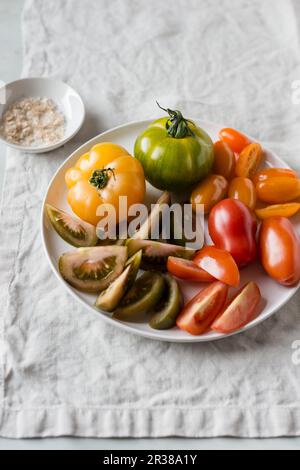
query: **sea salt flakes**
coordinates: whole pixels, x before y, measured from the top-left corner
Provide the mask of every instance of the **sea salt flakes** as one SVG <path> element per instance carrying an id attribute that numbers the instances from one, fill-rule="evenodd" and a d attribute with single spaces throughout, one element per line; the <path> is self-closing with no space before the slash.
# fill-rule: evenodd
<path id="1" fill-rule="evenodd" d="M 33 147 L 54 144 L 64 137 L 65 129 L 65 117 L 58 109 L 56 105 L 51 99 L 45 98 L 26 98 L 12 104 L 5 113 L 0 124 L 0 133 L 2 137 L 10 143 Z"/>

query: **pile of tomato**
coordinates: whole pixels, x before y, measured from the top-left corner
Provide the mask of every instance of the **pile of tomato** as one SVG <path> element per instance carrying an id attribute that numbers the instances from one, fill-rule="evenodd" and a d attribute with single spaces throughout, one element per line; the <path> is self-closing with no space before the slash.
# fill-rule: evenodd
<path id="1" fill-rule="evenodd" d="M 197 185 L 191 196 L 191 203 L 196 211 L 201 203 L 208 218 L 208 229 L 213 245 L 203 247 L 192 261 L 171 257 L 168 261 L 168 271 L 178 278 L 193 281 L 210 283 L 209 287 L 201 292 L 187 304 L 177 319 L 177 325 L 192 334 L 197 335 L 204 333 L 208 328 L 221 333 L 231 333 L 245 326 L 259 314 L 261 296 L 259 288 L 255 282 L 249 282 L 228 304 L 228 286 L 238 287 L 240 283 L 240 270 L 252 263 L 259 260 L 269 276 L 280 284 L 289 287 L 296 285 L 300 280 L 300 245 L 298 236 L 292 223 L 289 219 L 299 211 L 300 183 L 297 173 L 290 169 L 278 168 L 261 168 L 264 162 L 264 151 L 259 143 L 250 142 L 246 136 L 233 129 L 222 129 L 219 136 L 220 140 L 214 144 L 215 161 L 212 174 Z"/>
<path id="2" fill-rule="evenodd" d="M 73 167 L 68 169 L 65 176 L 69 204 L 77 218 L 48 204 L 46 208 L 49 221 L 60 236 L 77 250 L 62 255 L 59 260 L 59 269 L 62 276 L 74 288 L 99 295 L 94 305 L 98 309 L 110 313 L 119 321 L 140 322 L 146 313 L 151 329 L 171 329 L 175 325 L 193 335 L 200 335 L 210 330 L 226 334 L 239 330 L 258 316 L 262 308 L 262 295 L 255 279 L 241 287 L 241 270 L 257 261 L 272 279 L 287 288 L 297 285 L 300 280 L 300 242 L 291 219 L 300 209 L 300 178 L 292 169 L 267 167 L 265 152 L 261 145 L 235 130 L 227 128 L 220 131 L 218 141 L 214 143 L 206 132 L 177 111 L 166 109 L 168 116 L 155 120 L 136 139 L 133 158 L 124 148 L 110 142 L 102 142 L 80 157 Z M 208 230 L 212 243 L 195 252 L 172 239 L 167 242 L 149 240 L 149 227 L 159 222 L 161 206 L 171 202 L 171 193 L 186 194 L 195 212 L 204 210 L 208 220 Z M 128 207 L 144 201 L 146 189 L 145 180 L 164 192 L 148 218 L 131 237 L 99 239 L 97 229 L 109 207 L 114 207 L 116 215 L 114 229 L 130 215 L 119 210 L 120 197 L 127 196 Z M 178 279 L 203 283 L 208 285 L 185 305 Z M 232 298 L 231 287 L 240 289 Z M 138 278 L 139 269 L 147 271 Z"/>

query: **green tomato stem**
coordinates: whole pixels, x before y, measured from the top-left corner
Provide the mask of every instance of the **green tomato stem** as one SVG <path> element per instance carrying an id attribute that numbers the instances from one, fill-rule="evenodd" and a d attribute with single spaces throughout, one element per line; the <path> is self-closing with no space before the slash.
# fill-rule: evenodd
<path id="1" fill-rule="evenodd" d="M 94 170 L 93 174 L 89 180 L 90 184 L 94 186 L 99 190 L 105 188 L 109 180 L 109 175 L 110 171 L 113 174 L 114 180 L 115 178 L 114 170 L 110 168 L 106 169 L 98 170 Z"/>
<path id="2" fill-rule="evenodd" d="M 171 137 L 179 139 L 184 138 L 188 136 L 193 136 L 194 138 L 194 133 L 189 126 L 189 120 L 185 119 L 180 111 L 176 110 L 172 110 L 168 108 L 166 109 L 160 106 L 161 105 L 157 102 L 158 107 L 169 114 L 170 118 L 167 122 L 166 127 L 168 133 Z"/>

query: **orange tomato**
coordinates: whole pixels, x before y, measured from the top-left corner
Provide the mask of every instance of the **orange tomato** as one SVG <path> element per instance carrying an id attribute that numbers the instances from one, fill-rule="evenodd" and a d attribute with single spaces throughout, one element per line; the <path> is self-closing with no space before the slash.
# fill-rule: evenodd
<path id="1" fill-rule="evenodd" d="M 236 165 L 236 176 L 249 178 L 253 178 L 253 177 L 262 163 L 263 159 L 263 151 L 261 145 L 258 143 L 253 143 L 244 148 L 244 149 L 241 153 Z"/>
<path id="2" fill-rule="evenodd" d="M 127 202 L 128 208 L 133 204 L 140 203 L 144 200 L 145 192 L 145 183 L 144 172 L 140 162 L 128 154 L 126 150 L 120 146 L 112 143 L 105 142 L 95 145 L 90 152 L 81 156 L 75 165 L 66 172 L 65 179 L 68 189 L 68 201 L 74 213 L 83 220 L 96 226 L 102 217 L 97 214 L 97 210 L 101 205 L 104 210 L 106 205 L 111 205 L 116 209 L 117 222 L 120 222 L 119 205 L 119 196 L 127 196 Z"/>
<path id="3" fill-rule="evenodd" d="M 250 144 L 250 140 L 245 135 L 238 131 L 234 129 L 230 128 L 223 128 L 219 133 L 219 137 L 221 141 L 225 142 L 229 145 L 233 152 L 240 153 L 241 153 L 246 146 Z"/>
<path id="4" fill-rule="evenodd" d="M 280 216 L 284 217 L 289 218 L 293 216 L 299 212 L 300 208 L 300 203 L 288 203 L 284 204 L 272 205 L 264 208 L 258 209 L 255 211 L 258 218 L 262 219 L 263 220 L 272 217 Z"/>
<path id="5" fill-rule="evenodd" d="M 283 177 L 298 178 L 297 174 L 294 170 L 282 168 L 267 168 L 258 172 L 254 175 L 253 182 L 255 186 L 260 182 L 275 177 Z"/>
<path id="6" fill-rule="evenodd" d="M 242 177 L 235 177 L 230 183 L 228 191 L 228 197 L 232 199 L 236 199 L 244 203 L 248 207 L 253 210 L 255 208 L 257 199 L 256 195 L 256 191 L 255 187 L 253 183 L 250 179 Z"/>
<path id="7" fill-rule="evenodd" d="M 293 225 L 288 218 L 281 217 L 273 217 L 263 221 L 261 227 L 259 239 L 261 258 L 262 264 L 269 276 L 284 286 L 292 286 L 297 284 L 300 280 L 300 241 Z"/>
<path id="8" fill-rule="evenodd" d="M 219 175 L 210 175 L 196 186 L 191 195 L 190 201 L 194 212 L 197 212 L 197 205 L 204 205 L 204 213 L 208 214 L 212 208 L 216 204 L 226 197 L 228 188 L 228 182 L 223 176 Z"/>
<path id="9" fill-rule="evenodd" d="M 292 201 L 300 197 L 300 180 L 295 178 L 287 177 L 271 177 L 259 182 L 256 186 L 257 195 L 260 201 L 270 204 L 278 204 L 287 203 Z"/>
<path id="10" fill-rule="evenodd" d="M 228 180 L 232 179 L 234 177 L 236 160 L 234 152 L 232 151 L 230 147 L 227 143 L 222 141 L 219 141 L 214 144 L 214 161 L 213 172 L 216 174 L 221 175 Z"/>
<path id="11" fill-rule="evenodd" d="M 206 246 L 199 251 L 194 259 L 194 263 L 212 276 L 216 279 L 228 285 L 236 287 L 240 284 L 240 275 L 238 267 L 231 254 L 225 250 L 219 249 L 213 246 Z"/>

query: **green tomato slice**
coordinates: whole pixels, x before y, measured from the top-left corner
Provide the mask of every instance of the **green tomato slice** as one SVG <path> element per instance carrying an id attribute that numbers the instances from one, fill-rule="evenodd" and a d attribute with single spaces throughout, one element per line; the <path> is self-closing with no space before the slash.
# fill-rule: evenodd
<path id="1" fill-rule="evenodd" d="M 159 302 L 160 301 L 164 291 L 164 280 L 162 274 L 151 272 L 146 272 L 137 279 L 133 286 L 122 300 L 117 309 L 113 314 L 113 318 L 123 321 L 132 322 L 138 322 L 142 320 L 145 313 L 152 311 Z"/>
<path id="2" fill-rule="evenodd" d="M 179 286 L 177 282 L 174 278 L 169 275 L 164 275 L 165 285 L 165 289 L 164 294 L 160 303 L 155 307 L 154 314 L 149 323 L 150 327 L 154 329 L 163 330 L 172 328 L 176 323 L 176 319 L 180 312 L 183 304 L 183 300 L 181 292 Z"/>

